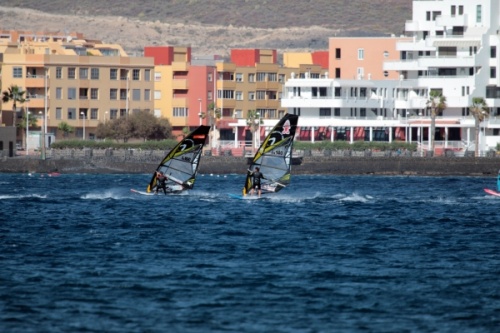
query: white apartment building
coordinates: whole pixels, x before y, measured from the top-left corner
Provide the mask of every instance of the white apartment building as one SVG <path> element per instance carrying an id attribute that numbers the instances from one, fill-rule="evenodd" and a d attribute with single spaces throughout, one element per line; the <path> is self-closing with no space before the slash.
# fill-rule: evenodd
<path id="1" fill-rule="evenodd" d="M 481 125 L 479 148 L 483 153 L 495 148 L 500 139 L 500 5 L 498 0 L 413 0 L 412 20 L 405 23 L 405 37 L 395 44 L 400 56 L 398 61 L 383 61 L 383 71 L 399 73 L 399 79 L 372 80 L 368 77 L 359 76 L 358 79 L 306 78 L 293 77 L 286 82 L 281 102 L 288 112 L 300 115 L 299 122 L 302 131 L 310 131 L 310 140 L 372 140 L 384 141 L 403 140 L 409 142 L 417 142 L 422 150 L 429 150 L 430 112 L 426 107 L 430 90 L 439 90 L 446 97 L 447 107 L 436 120 L 436 152 L 451 148 L 458 153 L 473 149 L 475 136 L 475 120 L 469 112 L 473 97 L 484 97 L 490 109 L 490 116 Z"/>

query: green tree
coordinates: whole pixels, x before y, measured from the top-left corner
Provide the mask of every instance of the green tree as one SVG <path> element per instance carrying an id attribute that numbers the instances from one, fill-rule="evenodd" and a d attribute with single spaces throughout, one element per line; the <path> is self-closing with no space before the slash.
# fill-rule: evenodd
<path id="1" fill-rule="evenodd" d="M 11 85 L 6 91 L 3 91 L 2 102 L 5 103 L 12 102 L 13 104 L 13 126 L 16 127 L 17 107 L 17 103 L 24 103 L 25 101 L 24 94 L 25 96 L 26 91 L 23 91 L 19 86 L 15 85 Z"/>
<path id="2" fill-rule="evenodd" d="M 114 136 L 113 138 L 116 140 L 122 140 L 125 144 L 129 139 L 134 137 L 133 129 L 133 125 L 132 124 L 129 120 L 124 117 L 121 117 L 109 123 L 113 132 Z"/>
<path id="3" fill-rule="evenodd" d="M 474 97 L 472 100 L 472 104 L 469 109 L 473 116 L 475 120 L 475 156 L 479 158 L 479 141 L 480 123 L 489 117 L 490 111 L 484 98 L 480 97 Z M 485 140 L 485 132 L 482 139 Z"/>
<path id="4" fill-rule="evenodd" d="M 152 114 L 146 111 L 141 111 L 131 115 L 128 119 L 131 123 L 133 130 L 134 137 L 140 137 L 145 141 L 149 138 L 153 136 L 155 131 L 155 127 L 158 121 L 156 117 Z"/>
<path id="5" fill-rule="evenodd" d="M 59 128 L 57 129 L 63 132 L 64 139 L 65 138 L 67 138 L 68 134 L 74 132 L 74 127 L 71 126 L 67 123 L 63 121 L 61 122 L 60 122 L 57 128 Z"/>
<path id="6" fill-rule="evenodd" d="M 248 110 L 247 114 L 246 123 L 248 127 L 249 125 L 252 135 L 252 150 L 253 154 L 255 152 L 255 148 L 257 144 L 256 139 L 256 133 L 259 128 L 263 123 L 262 117 L 261 117 L 260 113 L 255 110 Z"/>
<path id="7" fill-rule="evenodd" d="M 429 100 L 427 102 L 427 107 L 430 111 L 431 121 L 431 126 L 429 135 L 429 139 L 431 143 L 431 151 L 434 152 L 435 146 L 435 127 L 436 117 L 442 114 L 443 110 L 447 107 L 446 101 L 446 97 L 442 95 L 441 91 L 431 89 L 429 96 Z"/>

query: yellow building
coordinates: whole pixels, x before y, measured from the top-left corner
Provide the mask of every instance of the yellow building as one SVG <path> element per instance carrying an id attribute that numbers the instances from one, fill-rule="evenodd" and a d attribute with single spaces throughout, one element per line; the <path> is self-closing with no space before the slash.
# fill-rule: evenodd
<path id="1" fill-rule="evenodd" d="M 99 122 L 126 116 L 140 110 L 153 111 L 153 80 L 154 66 L 153 59 L 144 57 L 129 57 L 119 45 L 109 44 L 84 39 L 81 35 L 68 36 L 35 34 L 13 32 L 10 39 L 6 38 L 7 34 L 4 30 L 0 35 L 0 48 L 2 72 L 2 92 L 15 84 L 26 92 L 27 102 L 17 104 L 17 120 L 21 119 L 23 113 L 29 109 L 31 113 L 39 116 L 48 135 L 47 143 L 56 138 L 62 138 L 64 134 L 57 128 L 62 121 L 77 129 L 68 137 L 91 139 L 95 138 L 95 129 Z M 2 104 L 2 111 L 12 111 L 13 106 L 11 102 Z M 17 134 L 19 142 L 22 134 Z M 12 126 L 2 120 L 5 125 Z"/>

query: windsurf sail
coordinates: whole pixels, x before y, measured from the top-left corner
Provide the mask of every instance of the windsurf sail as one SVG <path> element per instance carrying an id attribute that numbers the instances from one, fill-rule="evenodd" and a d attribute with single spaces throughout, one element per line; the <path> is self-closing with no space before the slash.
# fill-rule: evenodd
<path id="1" fill-rule="evenodd" d="M 271 192 L 277 192 L 284 188 L 290 184 L 292 155 L 293 143 L 298 121 L 298 115 L 286 114 L 274 127 L 265 138 L 255 155 L 248 170 L 243 192 L 244 196 L 251 190 L 253 182 L 253 178 L 251 174 L 255 169 L 255 167 L 259 167 L 261 172 L 265 178 L 261 183 L 262 193 Z"/>
<path id="2" fill-rule="evenodd" d="M 497 180 L 497 191 L 500 192 L 500 170 L 498 171 Z"/>
<path id="3" fill-rule="evenodd" d="M 192 132 L 181 141 L 166 155 L 157 168 L 152 177 L 146 191 L 151 192 L 156 185 L 157 181 L 157 172 L 162 172 L 167 178 L 166 184 L 168 192 L 176 192 L 193 188 L 204 145 L 209 132 L 210 126 L 200 126 Z"/>

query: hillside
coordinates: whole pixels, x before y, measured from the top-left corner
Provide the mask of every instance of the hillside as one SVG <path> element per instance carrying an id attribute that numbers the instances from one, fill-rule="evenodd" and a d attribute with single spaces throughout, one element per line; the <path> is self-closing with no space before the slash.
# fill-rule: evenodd
<path id="1" fill-rule="evenodd" d="M 411 19 L 411 0 L 370 0 L 368 6 L 366 0 L 215 0 L 171 0 L 167 1 L 151 0 L 138 1 L 104 0 L 99 1 L 91 0 L 68 1 L 64 0 L 12 0 L 8 2 L 0 0 L 1 29 L 35 30 L 40 31 L 74 31 L 83 32 L 87 37 L 120 44 L 131 54 L 140 54 L 144 46 L 153 45 L 190 45 L 194 56 L 218 54 L 226 55 L 231 48 L 274 48 L 281 52 L 286 51 L 325 50 L 328 45 L 328 38 L 334 36 L 378 36 L 403 33 L 405 21 Z"/>

